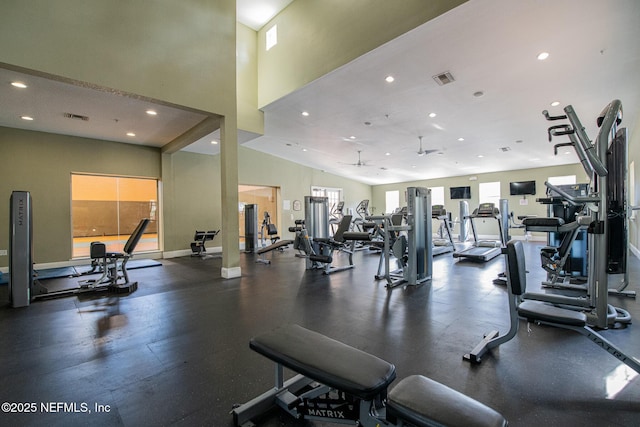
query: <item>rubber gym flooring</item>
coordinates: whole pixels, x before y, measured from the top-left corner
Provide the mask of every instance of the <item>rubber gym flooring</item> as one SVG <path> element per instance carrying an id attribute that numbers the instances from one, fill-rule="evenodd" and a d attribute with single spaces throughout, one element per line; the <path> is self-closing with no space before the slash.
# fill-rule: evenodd
<path id="1" fill-rule="evenodd" d="M 232 426 L 231 407 L 249 400 L 273 386 L 273 363 L 248 348 L 249 338 L 286 323 L 296 323 L 378 356 L 396 365 L 398 380 L 415 373 L 428 376 L 499 410 L 513 426 L 640 426 L 640 380 L 633 371 L 626 372 L 615 358 L 575 332 L 528 324 L 521 320 L 518 336 L 484 357 L 481 365 L 471 365 L 461 358 L 491 329 L 508 330 L 506 289 L 491 282 L 505 268 L 502 256 L 482 265 L 442 255 L 434 259 L 434 280 L 421 286 L 387 290 L 382 282 L 374 279 L 379 257 L 365 251 L 355 254 L 356 268 L 327 276 L 318 271 L 305 271 L 303 261 L 290 250 L 268 254 L 272 265 L 255 264 L 256 255 L 241 254 L 243 277 L 224 281 L 220 276 L 221 259 L 188 257 L 162 260 L 162 267 L 131 270 L 130 277 L 139 282 L 139 290 L 130 296 L 81 299 L 75 297 L 35 302 L 29 308 L 13 309 L 4 303 L 0 310 L 0 401 L 14 403 L 11 408 L 35 413 L 0 413 L 0 426 Z M 624 329 L 602 331 L 604 335 L 640 359 L 640 305 L 632 298 L 610 297 L 610 303 L 628 309 L 637 322 Z M 540 242 L 527 242 L 526 246 L 530 289 L 538 288 L 544 273 L 538 266 Z M 258 423 L 265 426 L 302 426 L 319 424 L 297 421 L 276 410 Z M 631 289 L 638 290 L 640 261 L 630 256 Z M 0 297 L 6 302 L 7 286 L 1 286 Z M 336 263 L 347 263 L 346 256 L 338 256 Z M 74 284 L 78 279 L 57 279 Z"/>

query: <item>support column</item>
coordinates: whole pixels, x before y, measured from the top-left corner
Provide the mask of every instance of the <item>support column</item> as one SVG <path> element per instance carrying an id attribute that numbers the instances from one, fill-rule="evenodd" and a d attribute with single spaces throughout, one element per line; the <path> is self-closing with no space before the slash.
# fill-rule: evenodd
<path id="1" fill-rule="evenodd" d="M 223 278 L 233 278 L 241 276 L 239 243 L 238 195 L 238 157 L 237 134 L 237 119 L 235 115 L 226 115 L 221 121 L 220 133 L 221 137 L 221 175 L 222 241 L 223 253 L 221 274 Z"/>

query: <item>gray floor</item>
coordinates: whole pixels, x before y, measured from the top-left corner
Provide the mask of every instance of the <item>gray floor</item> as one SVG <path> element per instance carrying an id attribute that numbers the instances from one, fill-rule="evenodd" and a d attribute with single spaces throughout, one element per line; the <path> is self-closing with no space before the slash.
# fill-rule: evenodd
<path id="1" fill-rule="evenodd" d="M 141 284 L 137 292 L 126 297 L 88 299 L 75 297 L 37 302 L 25 309 L 0 308 L 0 401 L 16 403 L 10 409 L 35 409 L 35 413 L 0 413 L 0 426 L 47 426 L 100 425 L 111 426 L 205 425 L 232 426 L 232 404 L 245 402 L 273 386 L 272 363 L 247 348 L 250 337 L 286 323 L 297 323 L 395 363 L 399 379 L 415 373 L 428 376 L 497 409 L 515 426 L 640 426 L 640 380 L 633 375 L 615 379 L 613 374 L 621 363 L 578 333 L 533 325 L 529 331 L 523 321 L 518 336 L 486 356 L 477 367 L 461 359 L 490 329 L 508 329 L 506 289 L 491 282 L 505 268 L 501 257 L 485 264 L 453 260 L 449 254 L 435 258 L 433 281 L 422 286 L 387 290 L 383 282 L 374 280 L 378 257 L 362 251 L 355 255 L 356 268 L 325 277 L 320 271 L 304 271 L 304 262 L 291 249 L 266 255 L 273 260 L 271 265 L 255 264 L 255 255 L 242 255 L 243 278 L 224 280 L 220 278 L 221 259 L 180 258 L 162 261 L 163 266 L 130 271 L 130 276 Z M 640 324 L 602 332 L 630 354 L 640 357 Z M 544 274 L 538 266 L 539 243 L 526 243 L 530 285 L 537 287 Z M 268 426 L 310 425 L 275 411 L 259 423 Z M 614 296 L 609 301 L 630 311 L 635 319 L 640 318 L 638 301 Z M 638 290 L 639 260 L 631 257 L 631 289 Z M 46 281 L 50 287 L 77 283 L 77 278 Z M 607 389 L 615 382 L 624 386 L 616 395 Z M 2 286 L 0 296 L 5 302 L 7 289 Z M 337 263 L 346 263 L 346 257 L 337 257 Z"/>

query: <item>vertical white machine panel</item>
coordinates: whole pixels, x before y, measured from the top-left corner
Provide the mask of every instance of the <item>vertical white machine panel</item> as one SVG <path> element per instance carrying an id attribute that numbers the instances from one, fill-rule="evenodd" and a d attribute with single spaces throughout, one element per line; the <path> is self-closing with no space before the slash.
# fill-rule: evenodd
<path id="1" fill-rule="evenodd" d="M 10 267 L 9 292 L 10 302 L 13 307 L 24 307 L 30 305 L 31 292 L 33 280 L 32 231 L 31 198 L 30 193 L 25 191 L 13 191 L 10 200 Z"/>

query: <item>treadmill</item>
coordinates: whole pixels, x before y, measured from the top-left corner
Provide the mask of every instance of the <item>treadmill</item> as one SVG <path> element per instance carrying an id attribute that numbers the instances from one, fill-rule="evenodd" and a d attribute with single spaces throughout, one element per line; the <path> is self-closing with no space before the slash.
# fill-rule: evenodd
<path id="1" fill-rule="evenodd" d="M 455 247 L 446 209 L 443 205 L 432 205 L 432 219 L 438 220 L 442 221 L 442 225 L 440 228 L 440 238 L 432 238 L 432 254 L 434 256 L 454 251 Z M 444 235 L 442 235 L 442 231 L 444 228 Z"/>
<path id="2" fill-rule="evenodd" d="M 500 249 L 505 245 L 503 227 L 500 211 L 493 203 L 481 203 L 478 208 L 473 211 L 469 216 L 474 241 L 472 246 L 453 252 L 453 258 L 466 258 L 475 261 L 486 262 L 502 254 Z M 498 223 L 500 240 L 492 240 L 478 241 L 474 220 L 479 218 L 486 218 L 495 219 Z"/>

